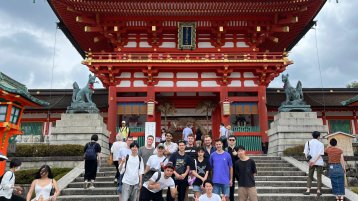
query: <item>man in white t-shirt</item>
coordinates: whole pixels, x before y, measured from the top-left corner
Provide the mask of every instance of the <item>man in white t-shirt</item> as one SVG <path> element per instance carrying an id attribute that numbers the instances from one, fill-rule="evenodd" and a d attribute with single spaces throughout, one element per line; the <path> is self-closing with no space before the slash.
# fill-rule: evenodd
<path id="1" fill-rule="evenodd" d="M 164 168 L 164 172 L 161 172 L 161 175 L 158 181 L 158 172 L 154 173 L 152 177 L 150 178 L 148 182 L 143 183 L 143 188 L 141 189 L 141 193 L 139 201 L 147 201 L 151 200 L 156 201 L 164 201 L 162 194 L 162 190 L 168 188 L 169 186 L 170 190 L 171 196 L 174 197 L 176 196 L 177 192 L 174 181 L 172 178 L 173 172 L 174 172 L 174 168 L 173 163 L 169 162 Z"/>
<path id="2" fill-rule="evenodd" d="M 23 190 L 20 186 L 15 186 L 15 174 L 14 172 L 20 169 L 21 163 L 22 162 L 17 159 L 13 159 L 10 163 L 10 170 L 6 171 L 3 176 L 2 180 L 0 184 L 0 200 L 14 200 L 25 201 L 25 199 L 20 196 L 13 194 L 14 193 L 18 194 L 22 194 Z"/>
<path id="3" fill-rule="evenodd" d="M 128 157 L 128 161 L 126 161 L 126 157 L 122 158 L 121 164 L 119 168 L 121 174 L 125 174 L 123 175 L 122 184 L 122 199 L 120 200 L 127 201 L 136 201 L 139 190 L 141 188 L 142 184 L 142 175 L 144 172 L 144 168 L 143 159 L 139 156 L 138 155 L 138 151 L 139 145 L 135 142 L 134 142 L 130 145 L 131 153 Z"/>
<path id="4" fill-rule="evenodd" d="M 203 185 L 205 189 L 205 194 L 203 194 L 199 197 L 194 197 L 195 201 L 226 201 L 225 196 L 220 197 L 218 194 L 213 193 L 213 185 L 212 181 L 208 180 L 207 180 L 205 181 L 204 181 Z"/>
<path id="5" fill-rule="evenodd" d="M 309 169 L 309 173 L 307 179 L 307 189 L 304 193 L 304 195 L 309 195 L 310 193 L 311 184 L 313 179 L 313 175 L 315 170 L 317 171 L 317 196 L 318 196 L 322 195 L 321 190 L 322 182 L 322 178 L 323 168 L 324 164 L 322 156 L 324 155 L 324 147 L 323 143 L 318 140 L 320 136 L 320 132 L 316 131 L 315 130 L 312 134 L 313 139 L 312 139 L 306 143 L 304 149 L 304 153 L 308 161 Z"/>
<path id="6" fill-rule="evenodd" d="M 168 163 L 168 159 L 165 155 L 164 157 L 164 146 L 163 144 L 159 144 L 156 149 L 157 153 L 158 154 L 150 156 L 146 164 L 145 173 L 149 171 L 151 169 L 162 170 L 160 169 L 165 167 L 164 166 Z"/>
<path id="7" fill-rule="evenodd" d="M 119 164 L 118 159 L 119 161 L 119 154 L 121 149 L 126 148 L 127 148 L 127 146 L 126 142 L 123 142 L 121 136 L 121 134 L 117 134 L 116 139 L 117 141 L 113 143 L 111 149 L 113 165 L 116 167 L 116 174 L 114 180 L 115 183 L 117 183 L 117 179 L 119 176 L 119 169 L 118 171 Z"/>
<path id="8" fill-rule="evenodd" d="M 166 135 L 166 141 L 163 143 L 164 147 L 164 155 L 169 158 L 170 158 L 170 155 L 174 153 L 178 150 L 178 144 L 173 142 L 172 141 L 173 136 L 169 131 Z M 153 154 L 157 154 L 157 150 L 154 150 Z"/>

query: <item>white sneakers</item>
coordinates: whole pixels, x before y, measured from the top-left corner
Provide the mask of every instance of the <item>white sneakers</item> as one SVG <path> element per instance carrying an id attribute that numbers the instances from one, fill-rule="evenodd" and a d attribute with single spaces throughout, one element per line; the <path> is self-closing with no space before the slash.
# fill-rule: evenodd
<path id="1" fill-rule="evenodd" d="M 85 180 L 84 189 L 94 189 L 95 188 L 94 185 L 94 180 L 91 180 L 91 182 L 88 182 L 88 180 Z"/>

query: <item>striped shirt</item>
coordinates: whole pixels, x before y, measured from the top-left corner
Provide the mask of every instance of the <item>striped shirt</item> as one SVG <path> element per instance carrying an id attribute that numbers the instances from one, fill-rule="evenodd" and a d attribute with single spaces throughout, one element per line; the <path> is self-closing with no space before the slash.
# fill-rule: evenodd
<path id="1" fill-rule="evenodd" d="M 341 156 L 343 153 L 343 152 L 340 148 L 334 147 L 328 147 L 325 152 L 328 154 L 328 162 L 329 164 L 336 163 L 340 163 L 341 157 Z"/>

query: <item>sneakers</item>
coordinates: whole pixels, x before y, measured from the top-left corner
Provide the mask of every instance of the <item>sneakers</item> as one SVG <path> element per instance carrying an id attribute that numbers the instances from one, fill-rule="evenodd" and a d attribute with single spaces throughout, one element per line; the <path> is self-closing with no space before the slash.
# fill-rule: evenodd
<path id="1" fill-rule="evenodd" d="M 89 186 L 89 182 L 86 180 L 85 179 L 84 189 L 87 189 Z"/>
<path id="2" fill-rule="evenodd" d="M 89 187 L 89 189 L 95 189 L 94 185 L 93 184 L 92 182 Z"/>
<path id="3" fill-rule="evenodd" d="M 118 181 L 116 177 L 113 182 L 116 183 L 118 183 L 116 182 Z"/>

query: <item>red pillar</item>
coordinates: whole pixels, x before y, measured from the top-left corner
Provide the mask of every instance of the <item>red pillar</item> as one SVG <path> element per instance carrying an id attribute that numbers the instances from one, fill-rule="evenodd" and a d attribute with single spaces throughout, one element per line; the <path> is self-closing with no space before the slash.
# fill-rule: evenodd
<path id="1" fill-rule="evenodd" d="M 221 89 L 220 92 L 220 101 L 221 117 L 221 122 L 219 123 L 224 123 L 225 126 L 229 124 L 230 124 L 230 115 L 223 115 L 222 102 L 226 100 L 228 100 L 228 91 L 227 86 L 221 86 L 220 89 Z"/>
<path id="2" fill-rule="evenodd" d="M 323 110 L 322 113 L 322 118 L 321 116 L 323 123 L 323 125 L 327 125 L 327 121 L 325 112 Z"/>
<path id="3" fill-rule="evenodd" d="M 258 107 L 259 117 L 260 129 L 262 140 L 263 143 L 268 142 L 267 129 L 268 131 L 268 117 L 266 103 L 266 87 L 264 86 L 259 86 L 258 93 Z"/>
<path id="4" fill-rule="evenodd" d="M 355 129 L 355 134 L 358 134 L 358 123 L 356 111 L 354 109 L 353 114 L 353 121 Z"/>
<path id="5" fill-rule="evenodd" d="M 218 139 L 219 137 L 219 126 L 221 122 L 220 123 L 221 119 L 221 107 L 219 104 L 214 111 L 213 111 L 211 116 L 212 122 L 212 136 L 213 140 Z"/>
<path id="6" fill-rule="evenodd" d="M 116 92 L 116 88 L 115 86 L 111 86 L 109 87 L 108 100 L 108 106 L 109 104 L 108 111 L 108 117 L 107 128 L 110 133 L 110 140 L 109 138 L 110 143 L 114 143 L 117 132 L 116 134 L 116 128 L 117 110 L 117 103 L 116 98 L 117 100 Z"/>

